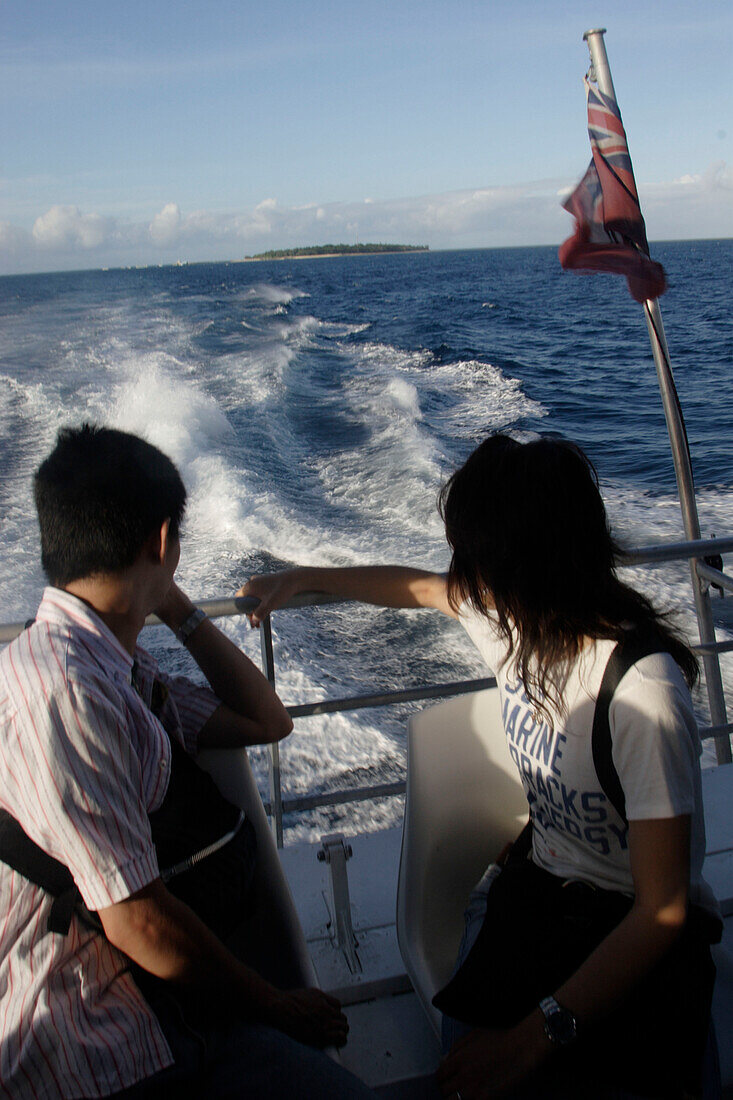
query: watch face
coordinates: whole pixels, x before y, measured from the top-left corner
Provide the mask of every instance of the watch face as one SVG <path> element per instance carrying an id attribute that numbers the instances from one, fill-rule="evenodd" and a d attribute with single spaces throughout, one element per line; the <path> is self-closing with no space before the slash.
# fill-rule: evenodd
<path id="1" fill-rule="evenodd" d="M 552 1042 L 558 1045 L 567 1045 L 575 1039 L 577 1030 L 575 1018 L 569 1010 L 558 1005 L 546 1013 L 546 1023 L 545 1027 L 546 1033 Z"/>

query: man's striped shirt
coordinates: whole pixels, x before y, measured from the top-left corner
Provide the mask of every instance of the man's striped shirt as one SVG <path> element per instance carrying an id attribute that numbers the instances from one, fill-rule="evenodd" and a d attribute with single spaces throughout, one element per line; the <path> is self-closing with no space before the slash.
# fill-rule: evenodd
<path id="1" fill-rule="evenodd" d="M 0 654 L 0 806 L 14 816 L 34 842 L 69 868 L 85 903 L 92 911 L 120 902 L 159 876 L 147 813 L 159 808 L 167 789 L 171 754 L 167 734 L 131 684 L 133 658 L 87 605 L 65 591 L 47 587 L 34 624 Z M 172 1063 L 172 1056 L 159 1025 L 128 972 L 125 957 L 74 917 L 68 936 L 47 932 L 50 896 L 0 862 L 0 1095 L 18 1100 L 64 1100 L 104 1096 L 126 1088 Z M 136 683 L 144 696 L 157 676 L 169 686 L 168 713 L 162 716 L 168 732 L 195 753 L 197 733 L 219 704 L 211 691 L 184 678 L 163 676 L 151 656 L 139 648 L 135 655 Z"/>

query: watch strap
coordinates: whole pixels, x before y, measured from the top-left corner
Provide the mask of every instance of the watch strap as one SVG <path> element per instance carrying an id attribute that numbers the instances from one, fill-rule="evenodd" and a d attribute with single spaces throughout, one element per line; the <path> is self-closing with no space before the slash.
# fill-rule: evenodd
<path id="1" fill-rule="evenodd" d="M 182 645 L 186 646 L 191 635 L 194 631 L 207 616 L 203 610 L 199 608 L 194 608 L 180 626 L 176 632 L 176 638 Z"/>

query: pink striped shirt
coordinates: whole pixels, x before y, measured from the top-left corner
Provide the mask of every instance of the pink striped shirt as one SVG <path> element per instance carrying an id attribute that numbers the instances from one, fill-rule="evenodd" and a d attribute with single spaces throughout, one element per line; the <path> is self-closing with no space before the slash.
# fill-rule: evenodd
<path id="1" fill-rule="evenodd" d="M 95 910 L 123 900 L 158 876 L 158 867 L 147 815 L 161 804 L 169 780 L 170 746 L 164 730 L 131 686 L 132 659 L 102 621 L 82 602 L 63 590 L 47 587 L 34 624 L 0 654 L 0 806 L 15 817 L 32 840 L 70 869 L 87 907 Z M 46 932 L 50 897 L 0 862 L 0 1096 L 21 1100 L 61 1100 L 100 1097 L 126 1088 L 171 1064 L 172 1056 L 159 1025 L 127 971 L 125 957 L 74 917 L 68 937 Z M 198 731 L 219 704 L 211 691 L 184 678 L 164 676 L 148 653 L 138 649 L 136 656 L 143 693 L 156 675 L 170 687 L 166 727 L 194 752 Z"/>

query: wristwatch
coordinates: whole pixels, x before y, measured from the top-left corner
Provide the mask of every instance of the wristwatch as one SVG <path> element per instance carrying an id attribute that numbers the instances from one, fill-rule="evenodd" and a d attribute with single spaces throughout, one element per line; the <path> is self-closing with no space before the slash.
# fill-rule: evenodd
<path id="1" fill-rule="evenodd" d="M 551 996 L 547 996 L 540 1003 L 539 1007 L 545 1018 L 545 1023 L 544 1027 L 545 1033 L 554 1046 L 560 1047 L 570 1045 L 577 1037 L 577 1023 L 573 1014 L 566 1008 L 562 1006 Z"/>
<path id="2" fill-rule="evenodd" d="M 199 608 L 194 608 L 181 625 L 176 632 L 176 638 L 182 645 L 186 646 L 190 637 L 193 632 L 207 616 L 203 610 Z"/>

